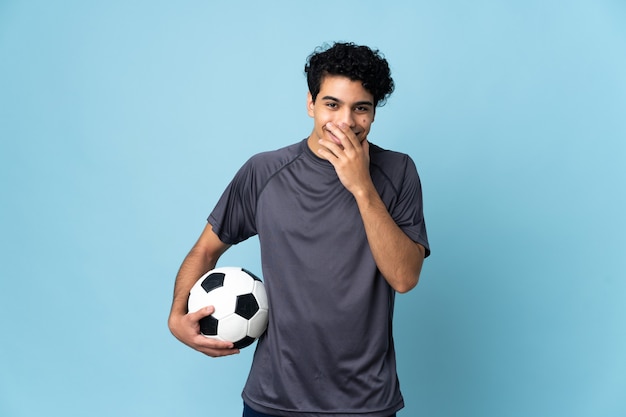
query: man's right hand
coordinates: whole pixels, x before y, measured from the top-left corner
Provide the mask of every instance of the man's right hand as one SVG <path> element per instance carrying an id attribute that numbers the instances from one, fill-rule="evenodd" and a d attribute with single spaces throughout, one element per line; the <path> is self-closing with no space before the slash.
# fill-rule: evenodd
<path id="1" fill-rule="evenodd" d="M 208 306 L 197 311 L 182 315 L 178 314 L 171 314 L 168 321 L 168 325 L 171 332 L 178 340 L 190 347 L 202 353 L 211 357 L 220 357 L 239 353 L 239 349 L 234 348 L 232 342 L 226 342 L 208 338 L 200 333 L 200 328 L 199 321 L 203 318 L 210 315 L 214 312 L 214 306 Z"/>

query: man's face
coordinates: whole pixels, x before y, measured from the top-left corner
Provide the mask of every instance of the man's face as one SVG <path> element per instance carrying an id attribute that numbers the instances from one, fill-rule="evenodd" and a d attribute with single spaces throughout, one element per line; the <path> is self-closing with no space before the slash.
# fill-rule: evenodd
<path id="1" fill-rule="evenodd" d="M 321 137 L 330 140 L 340 145 L 340 141 L 325 128 L 330 121 L 344 130 L 350 129 L 361 143 L 366 138 L 374 121 L 375 109 L 373 97 L 362 85 L 362 81 L 353 81 L 346 77 L 335 75 L 328 75 L 323 78 L 319 93 L 314 103 L 310 93 L 308 94 L 307 107 L 308 113 L 314 120 L 314 129 L 308 140 L 309 146 L 315 153 L 320 146 L 318 142 Z"/>

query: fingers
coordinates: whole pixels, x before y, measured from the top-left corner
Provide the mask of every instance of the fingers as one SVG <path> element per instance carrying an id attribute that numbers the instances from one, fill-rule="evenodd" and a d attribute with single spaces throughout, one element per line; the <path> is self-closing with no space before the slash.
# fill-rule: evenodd
<path id="1" fill-rule="evenodd" d="M 197 350 L 202 353 L 211 357 L 219 357 L 231 355 L 240 353 L 239 349 L 234 348 L 233 343 L 218 340 L 209 338 L 199 334 L 196 339 L 193 348 Z"/>
<path id="2" fill-rule="evenodd" d="M 352 130 L 348 125 L 344 124 L 337 125 L 331 122 L 330 122 L 325 125 L 325 129 L 331 134 L 331 138 L 335 144 L 343 147 L 343 149 L 355 148 L 359 145 L 360 141 Z"/>
<path id="3" fill-rule="evenodd" d="M 209 306 L 187 314 L 182 317 L 177 328 L 175 336 L 185 344 L 194 349 L 206 355 L 213 357 L 217 357 L 226 356 L 240 353 L 239 349 L 234 348 L 233 342 L 222 341 L 204 336 L 200 331 L 199 320 L 212 314 L 215 310 L 213 306 Z"/>
<path id="4" fill-rule="evenodd" d="M 347 125 L 337 125 L 330 122 L 323 127 L 328 133 L 327 137 L 320 138 L 319 142 L 322 147 L 317 151 L 322 157 L 330 161 L 341 158 L 344 155 L 354 153 L 359 145 L 359 141 L 354 133 Z"/>
<path id="5" fill-rule="evenodd" d="M 198 331 L 193 340 L 193 348 L 211 357 L 217 357 L 226 356 L 239 353 L 239 349 L 234 348 L 234 344 L 231 342 L 224 341 L 207 337 L 202 334 Z M 198 312 L 201 312 L 208 309 L 202 309 Z M 214 310 L 211 306 L 211 311 Z"/>
<path id="6" fill-rule="evenodd" d="M 197 322 L 197 321 L 214 313 L 215 309 L 214 306 L 208 306 L 203 308 L 202 308 L 194 312 L 189 312 L 187 316 L 190 319 Z"/>

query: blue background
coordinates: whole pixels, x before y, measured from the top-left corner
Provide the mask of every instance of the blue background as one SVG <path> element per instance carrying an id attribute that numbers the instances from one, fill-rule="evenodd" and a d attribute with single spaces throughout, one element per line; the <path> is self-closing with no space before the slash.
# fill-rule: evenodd
<path id="1" fill-rule="evenodd" d="M 209 359 L 179 343 L 169 333 L 166 323 L 176 270 L 205 224 L 206 217 L 237 168 L 253 153 L 286 145 L 309 135 L 312 124 L 305 111 L 306 85 L 302 70 L 307 55 L 325 41 L 349 40 L 379 48 L 390 61 L 398 90 L 377 114 L 370 141 L 412 155 L 424 185 L 425 210 L 433 253 L 414 292 L 398 296 L 395 323 L 400 378 L 407 405 L 401 416 L 617 417 L 626 415 L 626 190 L 626 2 L 618 0 L 543 1 L 346 1 L 329 3 L 286 1 L 0 1 L 0 178 L 1 182 L 0 253 L 0 416 L 239 416 L 241 392 L 253 350 L 229 358 Z M 257 242 L 253 239 L 228 251 L 220 265 L 240 265 L 260 272 Z"/>

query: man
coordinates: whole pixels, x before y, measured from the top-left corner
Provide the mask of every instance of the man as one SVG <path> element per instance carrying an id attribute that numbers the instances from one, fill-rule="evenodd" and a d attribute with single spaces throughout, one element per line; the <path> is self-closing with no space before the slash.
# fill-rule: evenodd
<path id="1" fill-rule="evenodd" d="M 420 181 L 413 162 L 407 155 L 382 149 L 366 140 L 378 106 L 384 104 L 394 87 L 387 61 L 370 48 L 349 43 L 336 43 L 329 48 L 318 50 L 308 58 L 305 68 L 309 88 L 307 110 L 314 123 L 312 133 L 302 141 L 278 150 L 255 155 L 239 170 L 208 219 L 208 224 L 184 261 L 177 276 L 169 325 L 174 336 L 192 348 L 213 357 L 238 353 L 232 344 L 208 339 L 200 335 L 198 321 L 213 312 L 213 306 L 194 312 L 187 312 L 187 301 L 190 288 L 203 273 L 215 267 L 221 255 L 232 245 L 258 234 L 261 248 L 262 270 L 270 305 L 269 328 L 258 342 L 249 376 L 243 392 L 244 416 L 390 417 L 404 406 L 397 379 L 392 323 L 395 292 L 408 292 L 417 284 L 423 261 L 430 253 L 423 216 Z"/>

